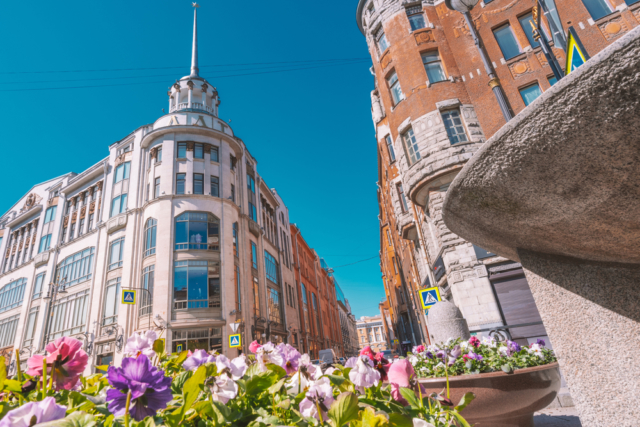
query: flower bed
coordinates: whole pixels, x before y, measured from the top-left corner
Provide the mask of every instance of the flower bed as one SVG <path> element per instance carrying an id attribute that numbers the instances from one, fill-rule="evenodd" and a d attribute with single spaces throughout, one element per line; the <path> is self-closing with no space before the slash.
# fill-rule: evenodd
<path id="1" fill-rule="evenodd" d="M 409 354 L 408 358 L 420 378 L 431 378 L 470 374 L 476 374 L 500 371 L 510 373 L 515 370 L 550 364 L 557 361 L 553 351 L 545 347 L 545 342 L 539 339 L 529 347 L 522 347 L 514 341 L 498 342 L 492 338 L 483 337 L 482 341 L 475 337 L 471 337 L 468 341 L 456 340 L 450 340 L 446 343 L 427 347 L 421 346 L 414 347 L 413 352 Z"/>
<path id="2" fill-rule="evenodd" d="M 0 405 L 0 427 L 31 427 L 37 424 L 47 427 L 152 427 L 156 425 L 200 427 L 237 426 L 259 427 L 288 425 L 341 427 L 347 424 L 353 427 L 375 426 L 424 427 L 469 426 L 460 413 L 475 396 L 467 392 L 456 406 L 444 395 L 433 393 L 427 396 L 419 385 L 412 364 L 404 359 L 391 363 L 366 348 L 359 357 L 350 358 L 344 366 L 336 365 L 325 370 L 312 364 L 308 355 L 302 355 L 288 344 L 250 344 L 251 356 L 242 355 L 231 360 L 224 356 L 200 350 L 171 354 L 165 353 L 164 344 L 152 330 L 129 338 L 121 366 L 100 367 L 107 373 L 81 376 L 89 361 L 80 341 L 64 336 L 47 345 L 48 356 L 36 355 L 29 358 L 27 371 L 23 372 L 19 364 L 17 376 L 7 379 L 4 359 L 0 360 L 0 390 L 3 396 Z"/>

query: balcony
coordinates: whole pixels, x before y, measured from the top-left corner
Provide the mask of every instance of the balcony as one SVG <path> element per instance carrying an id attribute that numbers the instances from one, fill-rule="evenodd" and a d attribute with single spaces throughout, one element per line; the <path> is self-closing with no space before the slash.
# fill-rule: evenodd
<path id="1" fill-rule="evenodd" d="M 171 113 L 182 110 L 198 110 L 206 112 L 213 115 L 214 113 L 213 109 L 210 107 L 201 103 L 192 102 L 190 108 L 188 104 L 189 103 L 181 103 L 177 104 L 177 108 L 176 106 L 172 106 L 170 110 Z"/>
<path id="2" fill-rule="evenodd" d="M 259 237 L 261 233 L 261 229 L 259 225 L 254 221 L 250 219 L 249 222 L 249 229 L 252 234 L 254 234 L 254 236 Z"/>
<path id="3" fill-rule="evenodd" d="M 110 219 L 107 223 L 106 230 L 107 228 L 107 233 L 110 234 L 118 230 L 126 227 L 128 215 L 125 213 Z"/>
<path id="4" fill-rule="evenodd" d="M 35 255 L 34 260 L 35 267 L 38 267 L 47 263 L 48 263 L 50 254 L 48 251 Z"/>

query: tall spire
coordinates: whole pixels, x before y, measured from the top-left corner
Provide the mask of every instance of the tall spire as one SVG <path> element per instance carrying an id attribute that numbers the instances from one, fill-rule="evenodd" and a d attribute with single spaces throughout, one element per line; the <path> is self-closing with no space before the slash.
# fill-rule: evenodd
<path id="1" fill-rule="evenodd" d="M 200 6 L 195 2 L 193 2 L 192 5 L 194 8 L 194 15 L 193 38 L 192 53 L 191 72 L 190 77 L 199 77 L 198 58 L 197 35 L 197 8 Z"/>

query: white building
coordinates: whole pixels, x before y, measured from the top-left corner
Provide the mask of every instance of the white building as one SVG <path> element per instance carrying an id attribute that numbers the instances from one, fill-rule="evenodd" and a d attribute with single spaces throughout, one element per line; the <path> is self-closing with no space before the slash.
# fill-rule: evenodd
<path id="1" fill-rule="evenodd" d="M 216 88 L 199 75 L 195 13 L 191 73 L 172 85 L 169 91 L 169 113 L 138 129 L 109 147 L 108 156 L 80 174 L 70 173 L 36 185 L 0 219 L 0 301 L 0 351 L 8 356 L 19 347 L 22 360 L 42 351 L 47 342 L 64 335 L 83 339 L 92 364 L 120 363 L 124 340 L 134 332 L 154 328 L 164 337 L 169 351 L 200 348 L 214 349 L 231 356 L 248 349 L 248 344 L 256 337 L 278 341 L 299 342 L 290 332 L 300 330 L 296 310 L 284 310 L 282 281 L 293 281 L 288 211 L 281 198 L 266 185 L 247 146 L 219 116 L 220 97 Z M 242 349 L 229 349 L 230 323 L 240 322 Z M 122 289 L 138 290 L 136 305 L 121 304 Z M 51 306 L 54 286 L 50 283 L 61 285 Z"/>

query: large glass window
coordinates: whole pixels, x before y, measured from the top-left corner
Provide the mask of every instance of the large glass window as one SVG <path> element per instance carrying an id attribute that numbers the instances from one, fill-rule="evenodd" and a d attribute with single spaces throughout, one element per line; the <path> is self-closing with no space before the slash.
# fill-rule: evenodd
<path id="1" fill-rule="evenodd" d="M 115 170 L 114 179 L 114 183 L 117 183 L 130 178 L 130 162 L 126 162 L 117 166 Z"/>
<path id="2" fill-rule="evenodd" d="M 210 195 L 215 197 L 219 197 L 219 178 L 216 176 L 211 176 L 210 179 Z"/>
<path id="3" fill-rule="evenodd" d="M 390 162 L 394 162 L 396 160 L 395 153 L 393 146 L 393 142 L 391 136 L 387 135 L 385 138 L 388 151 L 390 159 Z"/>
<path id="4" fill-rule="evenodd" d="M 22 348 L 27 348 L 32 346 L 36 328 L 39 311 L 39 307 L 32 307 L 29 312 L 25 328 L 25 333 L 22 345 Z"/>
<path id="5" fill-rule="evenodd" d="M 56 276 L 56 283 L 61 283 L 62 279 L 66 279 L 65 284 L 68 287 L 91 279 L 92 275 L 92 269 L 94 257 L 94 248 L 92 247 L 65 258 L 62 262 L 58 264 Z"/>
<path id="6" fill-rule="evenodd" d="M 2 320 L 0 320 L 0 347 L 6 347 L 14 345 L 16 331 L 20 315 L 18 314 Z"/>
<path id="7" fill-rule="evenodd" d="M 120 305 L 121 277 L 107 281 L 105 289 L 104 311 L 103 314 L 102 326 L 105 326 L 117 323 L 118 317 L 118 309 Z"/>
<path id="8" fill-rule="evenodd" d="M 186 178 L 186 174 L 184 173 L 177 173 L 176 176 L 176 194 L 181 195 L 185 194 Z"/>
<path id="9" fill-rule="evenodd" d="M 42 295 L 44 280 L 46 275 L 46 271 L 36 276 L 36 279 L 35 279 L 33 292 L 32 299 L 37 299 L 41 297 Z"/>
<path id="10" fill-rule="evenodd" d="M 256 196 L 255 185 L 255 181 L 252 175 L 247 174 L 247 182 L 249 201 L 249 210 L 248 215 L 252 220 L 257 222 Z"/>
<path id="11" fill-rule="evenodd" d="M 531 22 L 534 22 L 532 12 L 518 18 L 519 21 L 522 28 L 525 33 L 531 47 L 534 48 L 538 47 L 540 45 L 539 42 L 534 39 L 533 32 L 533 27 L 531 26 Z"/>
<path id="12" fill-rule="evenodd" d="M 423 11 L 421 5 L 415 6 L 407 8 L 406 11 L 411 27 L 412 32 L 426 27 Z"/>
<path id="13" fill-rule="evenodd" d="M 80 333 L 85 329 L 87 305 L 90 289 L 85 290 L 59 299 L 53 309 L 50 331 L 48 335 L 49 342 L 61 337 Z"/>
<path id="14" fill-rule="evenodd" d="M 557 78 L 554 76 L 550 76 L 548 77 L 548 81 L 550 85 L 551 86 L 553 86 L 556 82 L 557 84 Z"/>
<path id="15" fill-rule="evenodd" d="M 41 237 L 38 253 L 40 253 L 46 250 L 49 250 L 51 241 L 51 234 L 47 234 L 47 235 Z"/>
<path id="16" fill-rule="evenodd" d="M 112 270 L 123 266 L 123 262 L 124 242 L 125 238 L 121 237 L 113 241 L 110 245 L 108 270 Z"/>
<path id="17" fill-rule="evenodd" d="M 187 144 L 186 142 L 179 142 L 178 144 L 177 157 L 182 159 L 186 158 Z"/>
<path id="18" fill-rule="evenodd" d="M 219 220 L 213 215 L 209 213 L 199 212 L 185 212 L 176 218 L 175 250 L 186 250 L 190 249 L 205 250 L 219 250 Z"/>
<path id="19" fill-rule="evenodd" d="M 157 220 L 153 218 L 149 218 L 145 225 L 144 257 L 157 253 L 156 252 L 156 238 L 157 224 Z"/>
<path id="20" fill-rule="evenodd" d="M 459 110 L 449 110 L 442 113 L 442 116 L 445 127 L 446 128 L 448 137 L 452 145 L 461 142 L 467 142 L 468 140 L 463 124 L 461 119 Z"/>
<path id="21" fill-rule="evenodd" d="M 222 352 L 222 328 L 212 328 L 208 329 L 172 330 L 172 352 L 176 353 L 180 353 L 187 350 L 194 351 L 200 349 L 210 351 Z"/>
<path id="22" fill-rule="evenodd" d="M 194 148 L 194 158 L 197 159 L 204 159 L 204 147 L 202 143 L 195 143 Z"/>
<path id="23" fill-rule="evenodd" d="M 392 98 L 392 102 L 394 106 L 398 104 L 403 98 L 403 94 L 397 75 L 397 74 L 394 70 L 391 75 L 387 78 L 387 82 Z"/>
<path id="24" fill-rule="evenodd" d="M 537 82 L 533 84 L 520 89 L 519 90 L 526 107 L 529 105 L 542 94 L 539 84 Z"/>
<path id="25" fill-rule="evenodd" d="M 494 35 L 503 54 L 505 59 L 510 59 L 520 54 L 521 52 L 520 47 L 515 36 L 511 27 L 508 23 L 494 30 L 493 29 Z"/>
<path id="26" fill-rule="evenodd" d="M 219 162 L 219 151 L 218 147 L 212 146 L 210 146 L 210 161 L 215 162 Z"/>
<path id="27" fill-rule="evenodd" d="M 305 330 L 307 333 L 311 333 L 310 329 L 310 325 L 308 309 L 308 302 L 306 289 L 305 285 L 301 282 L 300 281 L 301 287 L 301 288 L 303 307 Z"/>
<path id="28" fill-rule="evenodd" d="M 412 127 L 405 132 L 402 136 L 409 159 L 409 165 L 413 164 L 421 158 L 416 138 Z"/>
<path id="29" fill-rule="evenodd" d="M 192 260 L 190 261 L 176 261 L 174 265 L 174 309 L 181 309 L 205 308 L 219 306 L 220 302 L 219 271 L 219 264 L 214 262 Z"/>
<path id="30" fill-rule="evenodd" d="M 265 265 L 266 275 L 267 279 L 274 283 L 279 284 L 278 262 L 276 260 L 269 252 L 265 251 Z"/>
<path id="31" fill-rule="evenodd" d="M 252 263 L 252 267 L 257 270 L 258 268 L 258 264 L 257 249 L 256 245 L 252 240 L 251 242 L 251 247 Z"/>
<path id="32" fill-rule="evenodd" d="M 272 288 L 269 288 L 269 303 L 268 301 L 269 309 L 269 320 L 274 323 L 283 324 L 282 311 L 280 293 L 276 290 Z"/>
<path id="33" fill-rule="evenodd" d="M 613 9 L 610 3 L 606 0 L 581 0 L 594 20 L 597 20 L 606 16 L 612 13 Z"/>
<path id="34" fill-rule="evenodd" d="M 22 305 L 27 279 L 25 278 L 21 278 L 16 280 L 9 283 L 0 289 L 0 313 L 17 307 Z"/>
<path id="35" fill-rule="evenodd" d="M 121 213 L 125 212 L 127 208 L 127 204 L 128 196 L 127 194 L 124 194 L 117 196 L 112 200 L 112 204 L 110 216 L 112 217 Z"/>
<path id="36" fill-rule="evenodd" d="M 438 51 L 430 51 L 422 54 L 422 59 L 428 79 L 429 83 L 433 84 L 434 83 L 447 80 Z"/>
<path id="37" fill-rule="evenodd" d="M 151 315 L 152 311 L 152 305 L 154 288 L 155 270 L 155 265 L 151 265 L 144 268 L 143 273 L 142 288 L 148 290 L 148 292 L 144 291 L 141 291 L 140 305 L 139 312 L 139 316 Z"/>
<path id="38" fill-rule="evenodd" d="M 162 146 L 158 146 L 157 151 L 156 162 L 160 163 L 161 161 L 162 163 Z"/>
<path id="39" fill-rule="evenodd" d="M 55 220 L 56 213 L 57 209 L 57 206 L 54 206 L 50 207 L 46 210 L 44 224 L 46 224 L 54 220 Z"/>
<path id="40" fill-rule="evenodd" d="M 194 173 L 193 176 L 193 194 L 198 194 L 200 195 L 204 194 L 204 174 Z"/>

